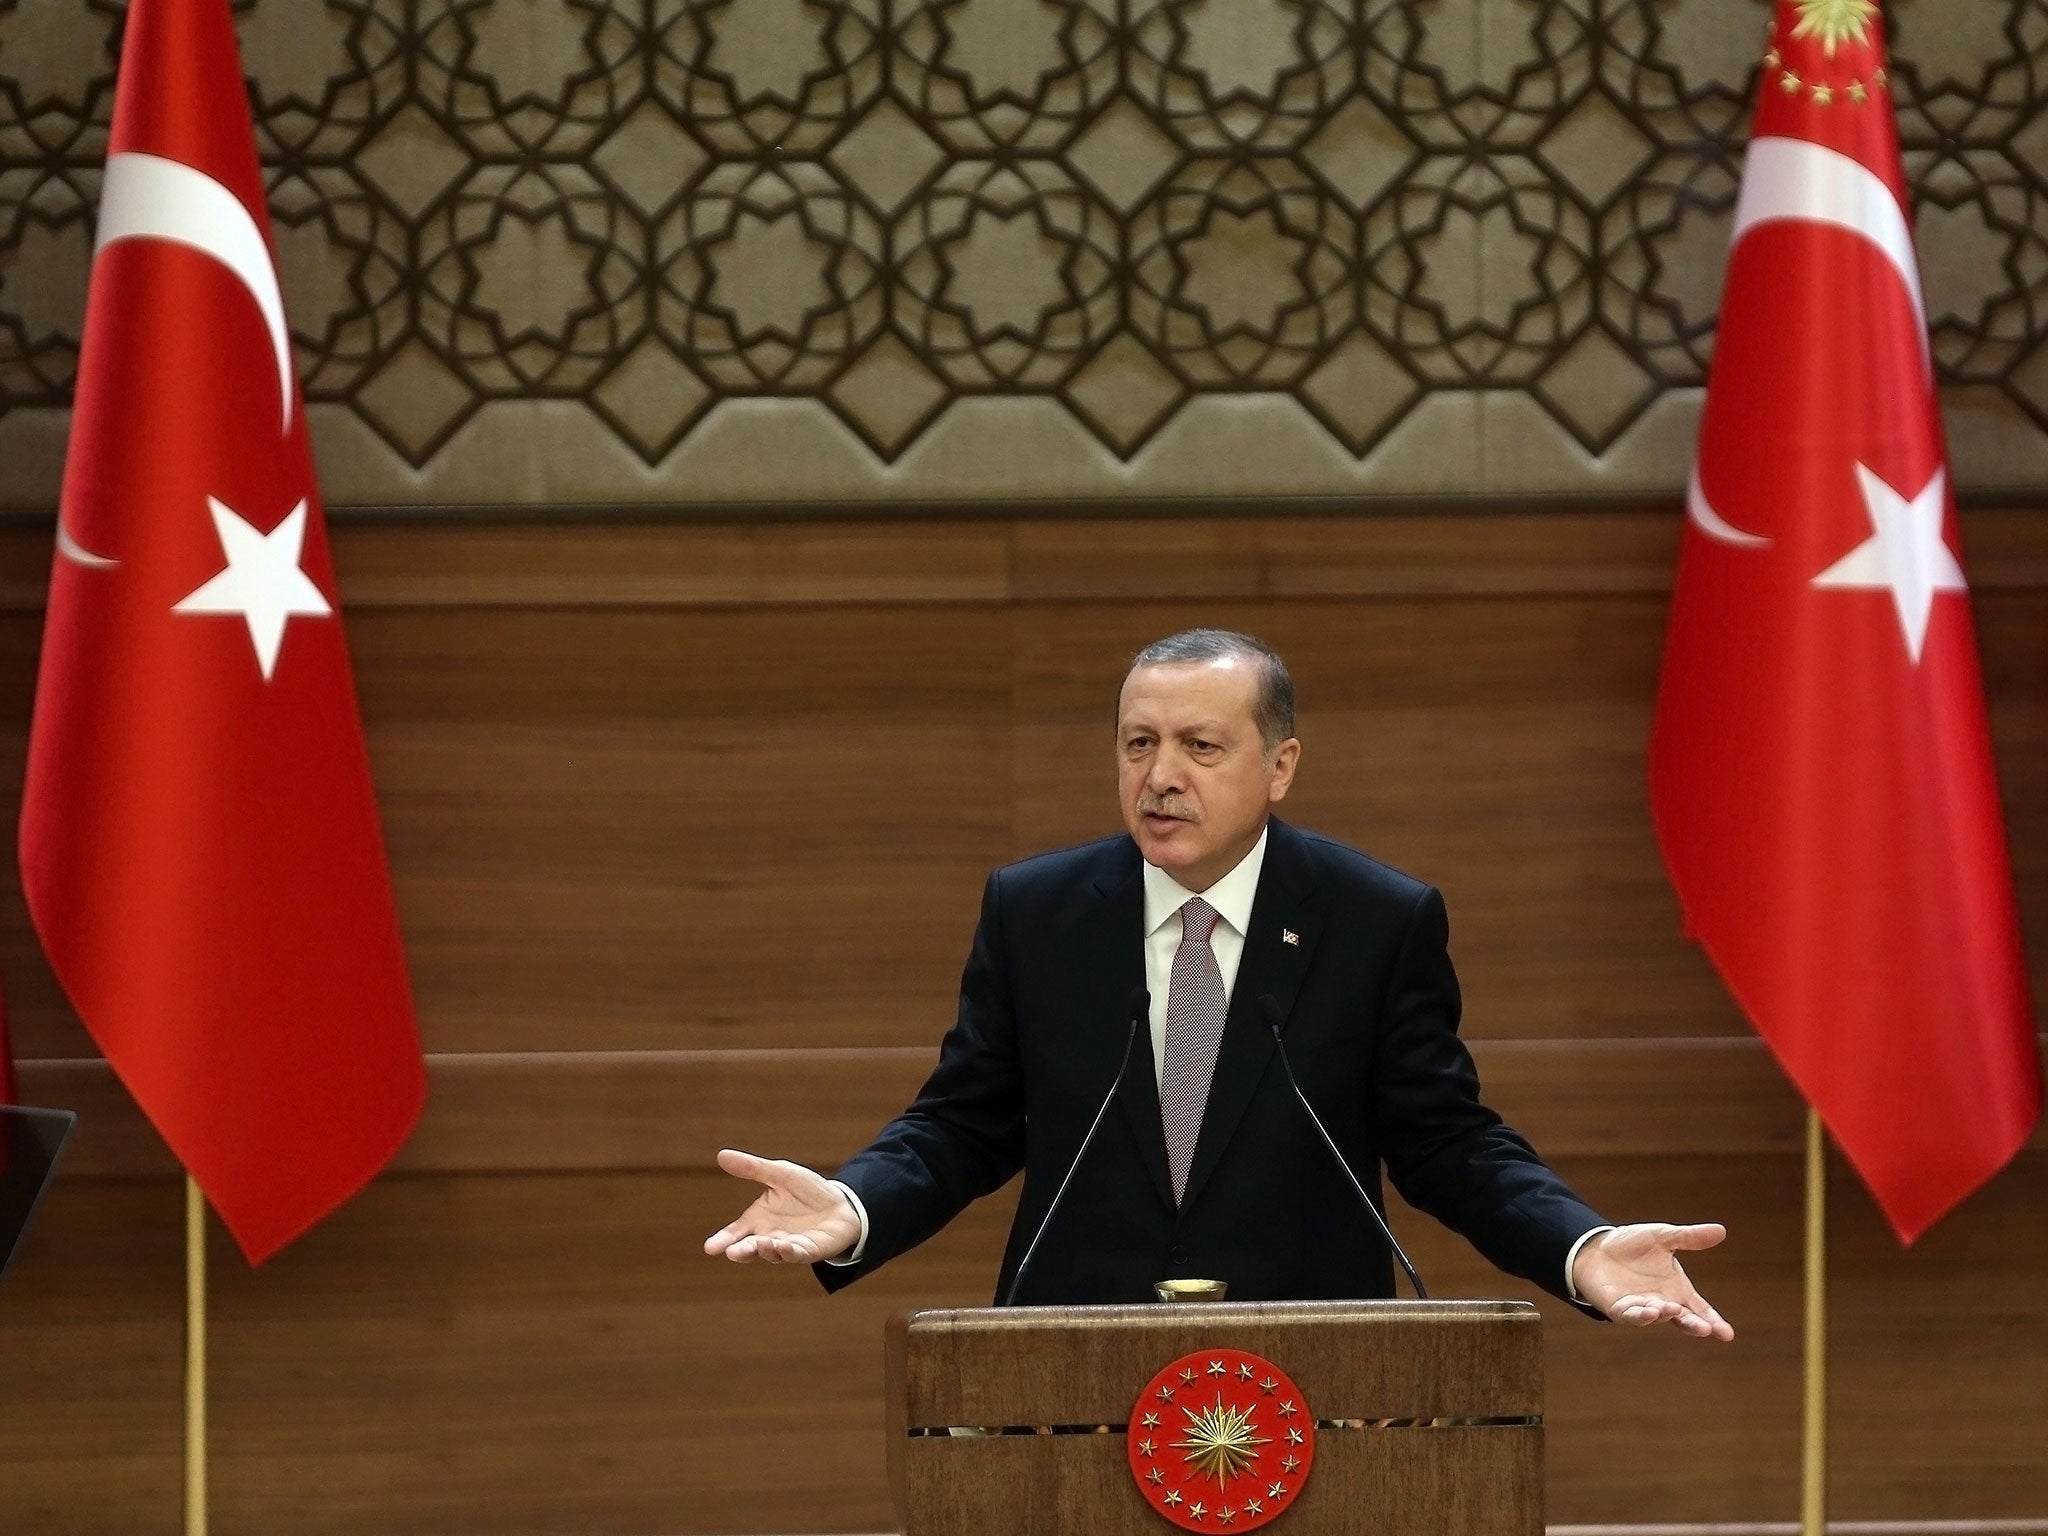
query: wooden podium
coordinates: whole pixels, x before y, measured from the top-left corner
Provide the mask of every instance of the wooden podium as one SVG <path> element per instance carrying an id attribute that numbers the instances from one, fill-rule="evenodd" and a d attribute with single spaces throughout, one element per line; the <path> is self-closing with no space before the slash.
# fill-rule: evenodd
<path id="1" fill-rule="evenodd" d="M 1530 1303 L 1496 1301 L 1208 1303 L 924 1311 L 897 1316 L 887 1327 L 889 1469 L 903 1536 L 1153 1536 L 1174 1530 L 1140 1495 L 1128 1463 L 1126 1430 L 1139 1395 L 1162 1367 L 1191 1352 L 1235 1348 L 1268 1359 L 1298 1386 L 1316 1426 L 1313 1459 L 1296 1501 L 1269 1527 L 1290 1536 L 1360 1532 L 1375 1536 L 1543 1536 L 1541 1317 Z M 1199 1528 L 1228 1529 L 1211 1513 Z"/>

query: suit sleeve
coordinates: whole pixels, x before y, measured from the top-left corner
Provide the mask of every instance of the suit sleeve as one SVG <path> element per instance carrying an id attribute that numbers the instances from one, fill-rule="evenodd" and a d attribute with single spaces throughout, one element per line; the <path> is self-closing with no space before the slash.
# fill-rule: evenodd
<path id="1" fill-rule="evenodd" d="M 1571 1248 L 1588 1230 L 1607 1224 L 1542 1161 L 1530 1144 L 1480 1101 L 1477 1069 L 1457 1033 L 1461 1010 L 1460 991 L 1448 952 L 1448 919 L 1440 893 L 1430 887 L 1417 899 L 1389 982 L 1370 1090 L 1372 1122 L 1390 1177 L 1403 1198 L 1465 1236 L 1492 1264 L 1567 1300 L 1565 1266 Z"/>
<path id="2" fill-rule="evenodd" d="M 911 1105 L 834 1175 L 856 1191 L 869 1216 L 868 1243 L 858 1264 L 813 1266 L 825 1289 L 834 1292 L 934 1234 L 975 1199 L 997 1190 L 1023 1166 L 1025 1146 L 1023 1091 L 1003 930 L 1001 872 L 986 883 L 980 918 L 962 980 L 957 1020 L 944 1038 L 937 1065 Z"/>

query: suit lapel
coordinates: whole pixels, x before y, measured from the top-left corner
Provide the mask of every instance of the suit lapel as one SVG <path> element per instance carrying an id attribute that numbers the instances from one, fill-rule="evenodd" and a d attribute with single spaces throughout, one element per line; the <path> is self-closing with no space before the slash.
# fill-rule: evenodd
<path id="1" fill-rule="evenodd" d="M 1134 991 L 1145 985 L 1143 883 L 1136 845 L 1126 840 L 1118 849 L 1117 864 L 1094 881 L 1096 904 L 1073 929 L 1070 959 L 1080 983 L 1077 990 L 1089 1017 L 1115 1021 L 1119 1042 L 1130 1021 L 1127 1011 Z M 1129 1067 L 1118 1090 L 1118 1102 L 1157 1193 L 1170 1209 L 1172 1205 L 1171 1181 L 1167 1163 L 1149 1020 L 1141 1020 Z"/>
<path id="2" fill-rule="evenodd" d="M 1321 916 L 1302 838 L 1292 829 L 1275 819 L 1269 823 L 1268 844 L 1221 1041 L 1216 1065 L 1182 1204 L 1191 1206 L 1220 1160 L 1275 1052 L 1274 1043 L 1259 1005 L 1259 998 L 1270 995 L 1279 1005 L 1283 1021 L 1290 1014 L 1320 935 Z M 1155 1138 L 1163 1144 L 1155 1085 L 1151 1084 Z"/>

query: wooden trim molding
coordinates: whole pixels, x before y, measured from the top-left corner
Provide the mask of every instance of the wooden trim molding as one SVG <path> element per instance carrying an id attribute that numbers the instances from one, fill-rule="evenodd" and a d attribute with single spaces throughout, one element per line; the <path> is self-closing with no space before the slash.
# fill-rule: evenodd
<path id="1" fill-rule="evenodd" d="M 1660 595 L 1669 591 L 1682 519 L 1676 507 L 1666 510 L 1324 515 L 1226 519 L 1180 516 L 1125 516 L 1088 520 L 831 520 L 708 523 L 481 521 L 349 522 L 332 531 L 340 584 L 348 609 L 520 607 L 593 609 L 1019 602 L 1122 598 L 1185 600 L 1273 597 L 1502 597 Z M 1980 593 L 2048 588 L 2048 518 L 2033 510 L 1985 507 L 1966 514 L 1972 588 Z M 51 546 L 46 529 L 0 527 L 0 611 L 39 611 L 47 582 Z"/>
<path id="2" fill-rule="evenodd" d="M 392 1167 L 403 1174 L 707 1170 L 723 1145 L 772 1145 L 779 1155 L 831 1166 L 860 1146 L 908 1101 L 933 1062 L 926 1047 L 446 1054 L 430 1056 L 429 1110 Z M 1803 1121 L 1798 1101 L 1757 1038 L 1737 1036 L 1672 1039 L 1474 1041 L 1488 1100 L 1552 1158 L 1797 1156 Z M 107 1179 L 170 1176 L 176 1166 L 102 1059 L 23 1061 L 18 1070 L 25 1102 L 76 1109 L 81 1125 L 62 1167 L 68 1176 Z M 2048 1151 L 2048 1127 L 2029 1146 Z"/>
<path id="3" fill-rule="evenodd" d="M 1826 1529 L 1830 1536 L 2048 1536 L 2048 1518 L 2028 1519 L 1974 1519 L 1827 1521 Z M 1798 1536 L 1802 1526 L 1796 1521 L 1772 1522 L 1580 1524 L 1554 1524 L 1546 1526 L 1546 1536 Z"/>

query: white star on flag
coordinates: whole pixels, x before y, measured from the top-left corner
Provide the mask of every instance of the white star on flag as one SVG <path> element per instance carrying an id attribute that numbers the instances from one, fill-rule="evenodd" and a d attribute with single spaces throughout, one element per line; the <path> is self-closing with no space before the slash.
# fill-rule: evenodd
<path id="1" fill-rule="evenodd" d="M 329 616 L 334 611 L 325 596 L 299 566 L 309 507 L 304 499 L 268 534 L 261 532 L 220 501 L 209 496 L 208 503 L 228 567 L 174 606 L 174 612 L 241 616 L 246 621 L 264 680 L 272 678 L 288 619 L 295 616 Z"/>
<path id="2" fill-rule="evenodd" d="M 1962 568 L 1944 540 L 1945 470 L 1939 470 L 1911 501 L 1859 462 L 1856 475 L 1874 528 L 1873 536 L 1813 579 L 1813 587 L 1843 590 L 1887 590 L 1891 592 L 1913 664 L 1920 661 L 1935 595 L 1941 591 L 1962 592 L 1968 589 Z"/>

